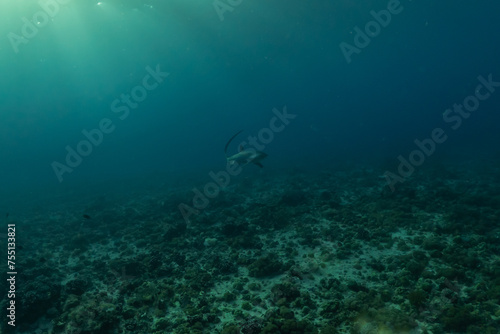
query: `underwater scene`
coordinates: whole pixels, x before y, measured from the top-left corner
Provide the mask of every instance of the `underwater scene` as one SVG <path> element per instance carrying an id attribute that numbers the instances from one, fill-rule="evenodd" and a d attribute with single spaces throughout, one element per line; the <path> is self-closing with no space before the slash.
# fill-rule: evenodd
<path id="1" fill-rule="evenodd" d="M 500 324 L 500 1 L 364 0 L 4 0 L 0 2 L 0 250 L 3 254 L 0 285 L 0 333 L 39 334 L 422 334 L 499 334 Z"/>

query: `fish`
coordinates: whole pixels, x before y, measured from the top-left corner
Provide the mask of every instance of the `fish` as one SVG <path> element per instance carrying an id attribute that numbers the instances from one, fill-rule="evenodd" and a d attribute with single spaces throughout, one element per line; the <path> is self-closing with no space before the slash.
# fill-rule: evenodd
<path id="1" fill-rule="evenodd" d="M 227 151 L 230 144 L 236 136 L 237 136 L 244 130 L 240 130 L 240 131 L 233 135 L 226 144 L 224 150 L 228 163 L 232 165 L 236 163 L 243 166 L 247 164 L 252 163 L 256 165 L 261 168 L 264 166 L 261 163 L 262 160 L 267 157 L 267 154 L 261 151 L 259 151 L 253 148 L 245 148 L 243 144 L 239 146 L 239 152 L 231 156 L 227 156 Z"/>
<path id="2" fill-rule="evenodd" d="M 87 214 L 83 214 L 83 216 L 82 217 L 86 219 L 91 219 L 91 217 Z"/>

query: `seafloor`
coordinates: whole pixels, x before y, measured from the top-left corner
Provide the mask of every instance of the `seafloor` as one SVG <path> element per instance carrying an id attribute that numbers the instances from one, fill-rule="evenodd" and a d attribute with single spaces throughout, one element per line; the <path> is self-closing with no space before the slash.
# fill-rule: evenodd
<path id="1" fill-rule="evenodd" d="M 193 187 L 201 188 L 212 179 L 207 175 L 184 177 L 153 176 L 146 178 L 76 186 L 64 185 L 37 201 L 27 199 L 23 212 L 11 213 L 7 222 L 16 224 L 17 250 L 16 333 L 222 333 L 226 334 L 291 333 L 500 333 L 500 162 L 485 162 L 453 164 L 437 163 L 420 168 L 393 192 L 385 184 L 384 169 L 350 165 L 337 166 L 320 172 L 248 168 L 210 201 L 209 205 L 186 223 L 178 210 L 179 203 L 192 204 Z M 2 321 L 4 334 L 13 330 Z M 8 290 L 4 279 L 1 289 Z M 0 246 L 6 249 L 4 236 Z M 1 308 L 7 307 L 5 296 Z"/>

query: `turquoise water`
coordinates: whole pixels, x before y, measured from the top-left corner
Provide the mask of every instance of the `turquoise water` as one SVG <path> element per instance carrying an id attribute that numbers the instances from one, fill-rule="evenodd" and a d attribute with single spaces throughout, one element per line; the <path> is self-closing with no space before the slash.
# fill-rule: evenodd
<path id="1" fill-rule="evenodd" d="M 16 264 L 6 263 L 4 284 L 2 332 L 49 333 L 497 333 L 500 326 L 499 250 L 500 188 L 500 65 L 498 3 L 461 1 L 304 1 L 194 0 L 150 1 L 4 0 L 0 5 L 0 90 L 0 213 L 4 223 L 0 245 Z M 16 310 L 6 310 L 13 300 Z"/>

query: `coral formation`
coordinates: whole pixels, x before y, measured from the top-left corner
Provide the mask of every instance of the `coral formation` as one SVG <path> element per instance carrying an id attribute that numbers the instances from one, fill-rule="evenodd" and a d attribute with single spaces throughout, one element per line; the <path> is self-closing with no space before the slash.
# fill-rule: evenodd
<path id="1" fill-rule="evenodd" d="M 23 273 L 18 284 L 20 333 L 31 333 L 41 326 L 49 333 L 224 333 L 229 334 L 328 333 L 496 333 L 500 325 L 500 264 L 499 255 L 500 180 L 483 179 L 469 171 L 455 170 L 453 174 L 476 180 L 464 195 L 460 179 L 447 180 L 445 176 L 419 179 L 421 186 L 413 188 L 404 183 L 395 193 L 387 192 L 376 173 L 360 167 L 323 173 L 301 173 L 277 175 L 271 179 L 237 180 L 200 215 L 193 215 L 187 225 L 173 208 L 176 201 L 184 201 L 190 189 L 142 193 L 121 191 L 121 196 L 98 205 L 99 200 L 88 200 L 89 224 L 82 224 L 78 209 L 81 202 L 56 213 L 48 205 L 46 220 L 27 215 L 19 223 L 25 226 L 25 236 L 32 235 L 20 258 Z"/>

